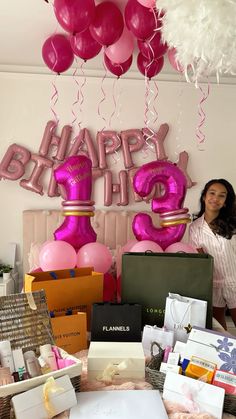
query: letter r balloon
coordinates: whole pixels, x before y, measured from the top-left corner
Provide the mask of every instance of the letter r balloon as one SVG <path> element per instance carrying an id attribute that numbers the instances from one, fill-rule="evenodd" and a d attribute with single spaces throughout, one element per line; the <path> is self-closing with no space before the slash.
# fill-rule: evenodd
<path id="1" fill-rule="evenodd" d="M 149 195 L 156 184 L 161 184 L 164 188 L 164 193 L 159 197 L 152 198 L 152 211 L 158 214 L 185 213 L 185 209 L 181 210 L 185 198 L 186 190 L 186 178 L 180 169 L 175 165 L 166 161 L 153 161 L 142 166 L 135 174 L 133 182 L 135 192 L 143 198 Z M 139 213 L 134 218 L 132 226 L 135 237 L 139 240 L 150 240 L 155 242 L 161 246 L 163 250 L 171 244 L 180 241 L 184 234 L 186 228 L 186 224 L 189 220 L 189 214 L 185 217 L 183 214 L 183 220 L 179 219 L 170 223 L 166 222 L 166 226 L 162 227 L 155 227 L 152 222 L 152 218 L 148 215 L 143 213 Z"/>

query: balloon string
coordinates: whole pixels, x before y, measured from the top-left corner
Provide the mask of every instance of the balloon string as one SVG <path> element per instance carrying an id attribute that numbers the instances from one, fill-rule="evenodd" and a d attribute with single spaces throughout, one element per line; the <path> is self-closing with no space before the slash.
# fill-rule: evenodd
<path id="1" fill-rule="evenodd" d="M 116 111 L 117 105 L 117 103 L 115 95 L 115 89 L 118 79 L 117 77 L 113 82 L 112 91 L 112 96 L 114 107 L 113 111 L 110 116 L 109 121 L 109 127 L 111 127 L 111 123 L 112 119 L 114 116 Z"/>
<path id="2" fill-rule="evenodd" d="M 206 116 L 206 115 L 203 109 L 202 104 L 205 102 L 209 95 L 210 90 L 210 86 L 208 82 L 206 93 L 200 85 L 197 87 L 200 89 L 201 93 L 201 98 L 198 105 L 198 114 L 200 119 L 196 130 L 196 134 L 200 151 L 202 151 L 201 145 L 204 143 L 205 139 L 205 135 L 202 131 L 201 129 L 205 122 Z"/>
<path id="3" fill-rule="evenodd" d="M 107 124 L 105 117 L 103 116 L 100 109 L 101 109 L 102 102 L 103 103 L 106 99 L 106 95 L 103 87 L 105 79 L 106 79 L 107 75 L 107 70 L 104 65 L 105 73 L 102 79 L 101 83 L 101 87 L 102 97 L 98 105 L 98 114 L 100 118 L 104 121 L 105 125 L 102 129 L 101 131 L 102 131 L 106 128 Z"/>
<path id="4" fill-rule="evenodd" d="M 154 117 L 153 124 L 155 124 L 158 119 L 158 112 L 155 105 L 156 101 L 157 98 L 159 94 L 159 90 L 158 85 L 156 81 L 154 81 L 154 84 L 156 92 L 154 96 L 153 103 L 153 107 L 154 113 L 156 116 Z"/>
<path id="5" fill-rule="evenodd" d="M 77 120 L 76 112 L 75 110 L 77 105 L 78 105 L 80 97 L 79 87 L 79 83 L 77 79 L 77 73 L 78 69 L 77 66 L 73 73 L 73 79 L 77 86 L 76 100 L 73 102 L 72 107 L 72 114 L 74 119 L 72 121 L 72 126 L 74 125 Z M 77 59 L 76 61 L 76 66 L 77 64 Z M 80 128 L 80 125 L 79 126 Z"/>
<path id="6" fill-rule="evenodd" d="M 84 98 L 83 89 L 86 84 L 86 80 L 87 81 L 83 67 L 85 62 L 83 61 L 81 64 L 80 69 L 84 78 L 80 88 L 79 95 L 81 99 L 80 102 L 79 106 L 79 110 L 81 118 L 81 119 L 78 123 L 79 128 L 81 128 L 82 120 L 82 115 L 83 111 L 82 106 L 84 102 Z"/>
<path id="7" fill-rule="evenodd" d="M 181 85 L 180 87 L 177 104 L 177 123 L 176 142 L 176 146 L 175 155 L 178 160 L 181 143 L 181 138 L 182 132 L 181 125 L 183 112 L 182 107 L 181 101 L 183 93 L 183 88 Z M 179 76 L 179 83 L 181 83 L 183 78 L 183 76 L 181 73 Z"/>
<path id="8" fill-rule="evenodd" d="M 52 80 L 53 93 L 50 100 L 51 104 L 50 108 L 52 112 L 56 122 L 57 125 L 59 120 L 59 119 L 57 114 L 55 110 L 55 107 L 58 101 L 58 91 L 56 85 L 56 79 L 58 75 L 57 74 L 54 78 L 53 82 Z"/>

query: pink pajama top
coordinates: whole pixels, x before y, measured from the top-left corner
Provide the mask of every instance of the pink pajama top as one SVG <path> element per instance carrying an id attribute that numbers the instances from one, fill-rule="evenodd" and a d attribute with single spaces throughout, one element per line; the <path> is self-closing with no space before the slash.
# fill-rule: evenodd
<path id="1" fill-rule="evenodd" d="M 201 217 L 197 219 L 190 225 L 189 230 L 189 243 L 193 246 L 197 248 L 202 248 L 204 252 L 210 254 L 214 259 L 214 266 L 213 279 L 214 287 L 220 288 L 222 285 L 231 286 L 236 286 L 236 249 L 234 248 L 235 244 L 235 236 L 232 237 L 232 239 L 227 239 L 217 234 L 214 234 L 207 223 L 204 219 L 204 214 Z"/>

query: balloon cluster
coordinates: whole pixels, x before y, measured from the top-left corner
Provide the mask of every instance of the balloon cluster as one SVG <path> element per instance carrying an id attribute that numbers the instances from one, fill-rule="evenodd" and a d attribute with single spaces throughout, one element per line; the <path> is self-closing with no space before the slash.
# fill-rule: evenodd
<path id="1" fill-rule="evenodd" d="M 94 0 L 54 0 L 54 10 L 56 18 L 63 29 L 68 32 L 68 36 L 61 34 L 54 34 L 45 41 L 42 48 L 42 56 L 45 63 L 53 72 L 60 73 L 66 71 L 73 63 L 74 55 L 86 61 L 98 55 L 103 47 L 104 66 L 113 74 L 119 77 L 128 71 L 133 61 L 134 39 L 136 38 L 139 51 L 137 58 L 137 66 L 140 72 L 150 79 L 155 76 L 161 71 L 164 64 L 164 55 L 168 48 L 167 44 L 162 42 L 161 36 L 162 16 L 155 8 L 155 0 L 128 0 L 123 15 L 116 4 L 110 1 L 104 1 L 96 6 Z"/>

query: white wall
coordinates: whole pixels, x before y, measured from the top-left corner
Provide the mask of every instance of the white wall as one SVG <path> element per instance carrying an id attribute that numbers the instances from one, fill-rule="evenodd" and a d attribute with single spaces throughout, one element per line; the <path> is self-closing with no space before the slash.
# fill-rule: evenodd
<path id="1" fill-rule="evenodd" d="M 152 117 L 150 111 L 148 115 L 151 127 L 157 130 L 161 123 L 168 122 L 170 130 L 165 141 L 165 149 L 171 162 L 177 161 L 178 152 L 185 150 L 189 153 L 188 172 L 193 181 L 197 182 L 196 186 L 188 190 L 185 202 L 192 212 L 197 210 L 200 192 L 205 182 L 214 177 L 224 177 L 236 186 L 235 158 L 236 106 L 236 86 L 232 84 L 211 85 L 210 96 L 203 105 L 206 115 L 206 121 L 202 128 L 206 136 L 204 151 L 199 151 L 195 133 L 199 119 L 197 106 L 201 96 L 199 90 L 184 81 L 162 81 L 158 81 L 159 95 L 156 102 L 159 118 L 155 128 L 151 123 Z M 76 99 L 78 87 L 72 76 L 61 76 L 55 77 L 49 75 L 1 73 L 0 78 L 0 162 L 10 144 L 16 143 L 27 148 L 33 153 L 37 153 L 46 123 L 52 118 L 50 99 L 53 93 L 52 81 L 55 81 L 58 91 L 58 102 L 54 108 L 59 118 L 59 133 L 63 126 L 73 121 L 72 104 Z M 22 211 L 26 209 L 60 208 L 61 198 L 49 198 L 46 193 L 42 196 L 19 187 L 19 181 L 0 180 L 1 207 L 0 228 L 0 260 L 5 261 L 8 256 L 8 242 L 16 242 L 18 246 L 17 260 L 22 259 Z M 144 124 L 144 101 L 145 85 L 142 79 L 120 79 L 115 84 L 115 98 L 120 101 L 116 108 L 116 115 L 112 120 L 111 128 L 107 124 L 106 128 L 119 131 L 131 128 L 142 128 Z M 87 77 L 85 85 L 82 92 L 84 96 L 83 115 L 77 118 L 82 121 L 82 126 L 88 128 L 95 139 L 96 132 L 104 127 L 104 122 L 98 111 L 108 120 L 114 109 L 112 90 L 114 79 L 106 78 Z M 103 182 L 100 178 L 94 185 L 94 196 L 97 208 L 103 207 Z M 142 152 L 134 154 L 134 163 L 139 166 L 155 158 L 151 152 L 148 157 Z M 113 174 L 124 168 L 121 153 L 120 160 L 116 164 L 113 159 L 108 160 Z M 118 209 L 150 209 L 145 203 L 130 203 L 128 207 L 120 208 L 113 206 Z M 98 105 L 103 99 L 102 88 L 105 92 L 105 98 L 98 110 Z M 43 180 L 47 185 L 47 174 Z M 150 89 L 154 90 L 153 82 Z"/>

